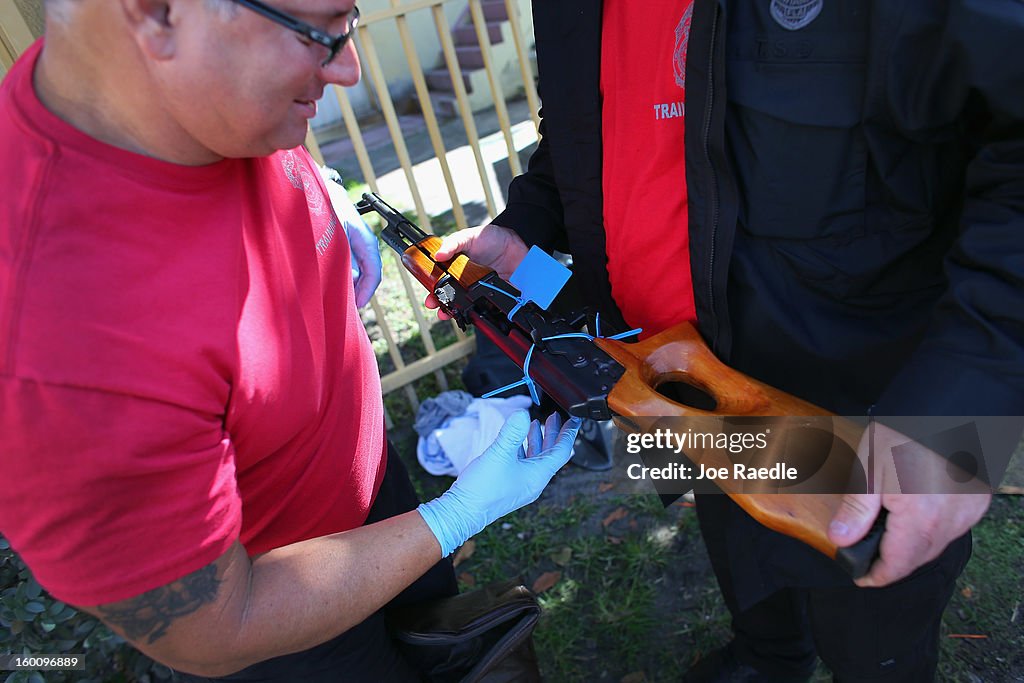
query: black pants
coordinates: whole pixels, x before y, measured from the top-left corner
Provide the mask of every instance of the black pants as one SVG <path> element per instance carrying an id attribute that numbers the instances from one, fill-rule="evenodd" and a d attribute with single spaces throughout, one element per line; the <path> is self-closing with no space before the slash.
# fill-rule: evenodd
<path id="1" fill-rule="evenodd" d="M 392 600 L 386 607 L 333 639 L 307 650 L 266 660 L 227 677 L 212 679 L 176 672 L 174 680 L 195 683 L 222 681 L 253 683 L 289 683 L 297 681 L 308 683 L 364 682 L 368 683 L 418 681 L 419 677 L 399 653 L 386 627 L 385 613 L 389 607 L 457 594 L 457 587 L 450 559 L 444 559 Z M 419 503 L 403 463 L 389 443 L 386 475 L 365 524 L 370 524 L 414 509 Z"/>
<path id="2" fill-rule="evenodd" d="M 817 655 L 828 665 L 838 683 L 925 683 L 935 679 L 941 616 L 971 552 L 970 533 L 954 541 L 939 558 L 924 565 L 907 578 L 884 588 L 859 589 L 833 562 L 803 544 L 759 525 L 725 495 L 699 496 L 697 508 L 704 539 L 724 597 L 733 618 L 733 652 L 740 661 L 778 678 L 798 678 L 813 673 Z"/>

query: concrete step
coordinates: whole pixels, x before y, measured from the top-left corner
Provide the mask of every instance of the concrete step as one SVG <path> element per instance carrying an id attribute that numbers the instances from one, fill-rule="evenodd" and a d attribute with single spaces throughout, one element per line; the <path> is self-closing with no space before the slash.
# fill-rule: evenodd
<path id="1" fill-rule="evenodd" d="M 508 19 L 507 9 L 504 0 L 484 0 L 481 4 L 484 16 L 487 22 L 498 21 L 504 21 Z"/>
<path id="2" fill-rule="evenodd" d="M 493 106 L 493 95 L 485 70 L 476 70 L 469 72 L 464 72 L 463 77 L 467 85 L 466 89 L 467 93 L 468 103 L 472 111 L 479 111 Z M 458 103 L 455 95 L 450 89 L 450 77 L 448 77 L 449 91 L 431 91 L 430 96 L 436 112 L 439 116 L 449 117 L 458 115 Z M 506 88 L 503 82 L 502 87 L 507 98 L 518 94 L 518 88 Z"/>
<path id="3" fill-rule="evenodd" d="M 448 93 L 431 93 L 430 96 L 432 105 L 437 116 L 442 119 L 449 118 L 458 118 L 461 114 L 457 100 L 454 94 Z M 493 100 L 489 94 L 485 95 L 478 93 L 474 93 L 468 95 L 468 102 L 471 112 L 481 111 L 493 106 Z"/>
<path id="4" fill-rule="evenodd" d="M 456 46 L 479 45 L 475 25 L 470 22 L 469 24 L 460 26 L 452 30 L 453 40 Z M 503 41 L 502 25 L 501 21 L 486 22 L 487 33 L 492 44 L 499 43 Z"/>
<path id="5" fill-rule="evenodd" d="M 450 93 L 434 92 L 430 92 L 430 98 L 435 114 L 442 119 L 449 118 L 457 118 L 460 114 L 457 100 L 454 94 Z"/>
<path id="6" fill-rule="evenodd" d="M 447 68 L 443 67 L 424 71 L 429 91 L 443 93 L 454 93 L 451 76 Z M 468 93 L 471 87 L 471 79 L 469 73 L 464 71 L 462 74 L 462 79 Z"/>
<path id="7" fill-rule="evenodd" d="M 484 58 L 483 53 L 479 45 L 469 45 L 457 47 L 455 49 L 460 67 L 464 70 L 472 70 L 484 68 Z"/>

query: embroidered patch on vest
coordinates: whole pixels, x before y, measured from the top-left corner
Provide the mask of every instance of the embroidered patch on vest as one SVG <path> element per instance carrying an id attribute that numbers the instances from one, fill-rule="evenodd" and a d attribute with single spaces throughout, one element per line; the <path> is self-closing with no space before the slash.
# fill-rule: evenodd
<path id="1" fill-rule="evenodd" d="M 823 4 L 823 0 L 771 0 L 770 11 L 772 17 L 779 25 L 788 30 L 797 30 L 806 27 L 820 14 Z"/>

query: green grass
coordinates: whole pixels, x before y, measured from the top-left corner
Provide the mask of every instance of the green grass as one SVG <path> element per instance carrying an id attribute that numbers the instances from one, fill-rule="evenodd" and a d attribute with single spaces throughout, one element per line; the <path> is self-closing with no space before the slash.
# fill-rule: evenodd
<path id="1" fill-rule="evenodd" d="M 528 586 L 546 572 L 562 572 L 556 584 L 538 596 L 545 613 L 534 638 L 548 681 L 591 680 L 594 670 L 614 661 L 630 671 L 643 669 L 650 656 L 649 642 L 661 628 L 658 606 L 662 585 L 662 571 L 672 558 L 673 537 L 653 534 L 647 524 L 631 529 L 624 518 L 625 533 L 615 529 L 616 535 L 590 532 L 580 520 L 590 520 L 606 504 L 578 498 L 564 506 L 543 501 L 492 526 L 477 537 L 475 554 L 457 568 L 464 581 L 468 574 L 477 584 L 521 573 Z"/>
<path id="2" fill-rule="evenodd" d="M 1024 496 L 996 496 L 988 514 L 974 529 L 974 555 L 958 582 L 958 586 L 944 617 L 940 673 L 943 680 L 974 683 L 971 674 L 988 673 L 980 677 L 985 681 L 1024 681 Z M 986 636 L 982 638 L 959 638 L 950 636 L 963 634 Z"/>
<path id="3" fill-rule="evenodd" d="M 538 502 L 499 521 L 475 537 L 475 553 L 456 567 L 463 590 L 491 581 L 519 576 L 528 587 L 546 572 L 562 572 L 556 584 L 538 596 L 544 612 L 534 638 L 546 681 L 617 681 L 642 672 L 644 682 L 676 681 L 694 660 L 729 640 L 729 617 L 704 551 L 693 509 L 673 505 L 665 510 L 655 496 L 600 494 L 562 496 L 557 489 L 573 485 L 573 480 L 594 476 L 568 466 Z M 1018 496 L 1000 496 L 976 531 L 975 554 L 961 578 L 944 619 L 938 681 L 954 683 L 1003 683 L 1024 680 L 1024 589 L 1024 501 Z M 601 523 L 619 507 L 628 514 L 605 527 Z M 832 680 L 826 668 L 821 665 L 813 680 L 818 683 Z M 950 638 L 951 634 L 987 635 L 985 639 Z"/>

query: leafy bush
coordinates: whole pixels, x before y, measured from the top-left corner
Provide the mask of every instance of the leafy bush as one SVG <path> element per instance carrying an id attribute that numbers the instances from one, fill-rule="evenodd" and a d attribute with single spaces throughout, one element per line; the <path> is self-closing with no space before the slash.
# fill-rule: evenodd
<path id="1" fill-rule="evenodd" d="M 45 676 L 38 672 L 20 671 L 10 673 L 3 683 L 61 683 L 72 681 L 83 683 L 130 682 L 149 683 L 170 680 L 171 671 L 143 655 L 93 617 L 53 598 L 45 592 L 4 538 L 0 536 L 0 654 L 46 654 L 50 655 L 85 654 L 86 671 L 46 671 Z"/>

